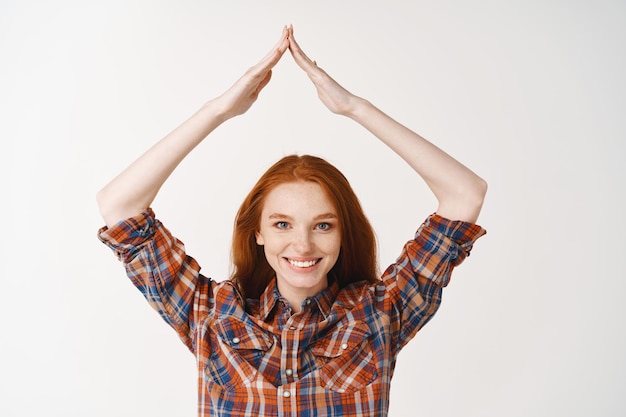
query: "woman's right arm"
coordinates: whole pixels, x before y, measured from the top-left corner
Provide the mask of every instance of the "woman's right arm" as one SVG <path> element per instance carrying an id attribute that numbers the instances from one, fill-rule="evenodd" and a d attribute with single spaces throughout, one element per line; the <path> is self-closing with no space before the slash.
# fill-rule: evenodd
<path id="1" fill-rule="evenodd" d="M 107 226 L 111 227 L 122 220 L 136 215 L 149 207 L 163 184 L 178 165 L 199 143 L 224 121 L 246 112 L 256 100 L 260 92 L 270 80 L 272 68 L 280 59 L 288 46 L 288 31 L 284 27 L 280 40 L 262 60 L 251 68 L 228 90 L 220 96 L 208 102 L 186 121 L 158 142 L 116 177 L 97 194 L 97 202 L 102 216 Z"/>

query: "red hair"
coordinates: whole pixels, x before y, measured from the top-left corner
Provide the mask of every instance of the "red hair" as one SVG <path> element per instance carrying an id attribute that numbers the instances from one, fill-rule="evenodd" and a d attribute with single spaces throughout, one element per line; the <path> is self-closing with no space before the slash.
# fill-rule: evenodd
<path id="1" fill-rule="evenodd" d="M 258 299 L 275 275 L 264 254 L 264 247 L 256 244 L 256 233 L 259 229 L 261 216 L 266 196 L 277 186 L 285 183 L 301 181 L 313 182 L 321 186 L 336 207 L 341 233 L 341 248 L 337 262 L 329 273 L 329 280 L 336 280 L 341 288 L 353 282 L 365 280 L 372 283 L 378 281 L 376 242 L 374 231 L 365 215 L 358 199 L 344 175 L 334 166 L 321 158 L 308 155 L 291 155 L 283 158 L 277 162 L 264 173 L 242 203 L 235 220 L 232 248 L 232 256 L 234 271 L 231 278 L 246 298 Z"/>

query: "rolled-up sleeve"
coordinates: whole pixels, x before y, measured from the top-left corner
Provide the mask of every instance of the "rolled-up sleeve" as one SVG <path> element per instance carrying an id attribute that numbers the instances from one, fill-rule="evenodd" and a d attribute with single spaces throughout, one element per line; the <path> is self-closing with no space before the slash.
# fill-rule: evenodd
<path id="1" fill-rule="evenodd" d="M 195 352 L 195 341 L 193 335 L 200 316 L 208 311 L 208 303 L 211 298 L 212 281 L 200 274 L 200 267 L 196 260 L 186 254 L 183 242 L 174 237 L 155 216 L 151 208 L 142 213 L 120 222 L 111 228 L 103 227 L 98 232 L 99 239 L 109 247 L 123 263 L 127 274 L 134 285 L 139 289 L 150 304 L 170 326 L 176 330 L 182 340 L 192 352 Z"/>
<path id="2" fill-rule="evenodd" d="M 383 275 L 383 280 L 393 312 L 393 331 L 398 349 L 405 345 L 432 317 L 440 306 L 443 287 L 448 285 L 453 269 L 465 260 L 470 253 L 476 240 L 487 232 L 481 227 L 472 223 L 449 220 L 433 213 L 418 229 L 413 240 L 407 242 L 396 262 L 389 266 Z"/>

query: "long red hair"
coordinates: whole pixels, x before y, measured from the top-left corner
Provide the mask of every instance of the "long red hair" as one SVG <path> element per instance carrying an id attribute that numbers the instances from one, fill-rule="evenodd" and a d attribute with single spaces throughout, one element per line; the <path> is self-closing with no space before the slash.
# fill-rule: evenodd
<path id="1" fill-rule="evenodd" d="M 365 215 L 358 199 L 344 175 L 334 166 L 321 158 L 308 155 L 291 155 L 283 158 L 277 162 L 264 173 L 242 203 L 235 219 L 232 248 L 232 257 L 234 269 L 231 279 L 243 294 L 244 298 L 258 299 L 275 275 L 264 254 L 264 247 L 256 244 L 256 233 L 259 229 L 262 210 L 266 196 L 278 185 L 298 181 L 309 181 L 319 184 L 336 207 L 341 233 L 341 245 L 340 254 L 336 263 L 329 273 L 329 280 L 336 280 L 341 288 L 350 283 L 363 280 L 373 283 L 378 280 L 376 241 L 374 231 Z"/>

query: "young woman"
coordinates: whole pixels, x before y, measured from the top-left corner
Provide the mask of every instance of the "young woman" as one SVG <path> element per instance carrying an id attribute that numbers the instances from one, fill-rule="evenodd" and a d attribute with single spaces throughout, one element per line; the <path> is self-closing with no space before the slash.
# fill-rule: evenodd
<path id="1" fill-rule="evenodd" d="M 398 352 L 437 311 L 443 287 L 447 285 L 453 268 L 465 259 L 475 241 L 486 232 L 475 224 L 486 192 L 486 183 L 467 168 L 429 142 L 381 112 L 369 102 L 345 90 L 301 51 L 289 26 L 269 54 L 244 74 L 227 92 L 204 105 L 198 112 L 150 149 L 99 192 L 97 200 L 106 225 L 99 232 L 99 238 L 116 252 L 134 284 L 196 356 L 198 368 L 198 411 L 201 416 L 381 416 L 387 415 L 390 383 Z M 377 277 L 375 235 L 346 178 L 328 162 L 313 156 L 286 156 L 270 168 L 249 193 L 236 217 L 232 251 L 235 272 L 229 281 L 215 282 L 201 274 L 199 264 L 185 253 L 184 246 L 156 219 L 150 206 L 162 184 L 187 154 L 224 121 L 246 112 L 271 78 L 271 70 L 287 49 L 312 81 L 322 102 L 333 112 L 355 120 L 396 152 L 422 177 L 438 199 L 437 212 L 428 217 L 402 251 L 398 260 Z"/>

